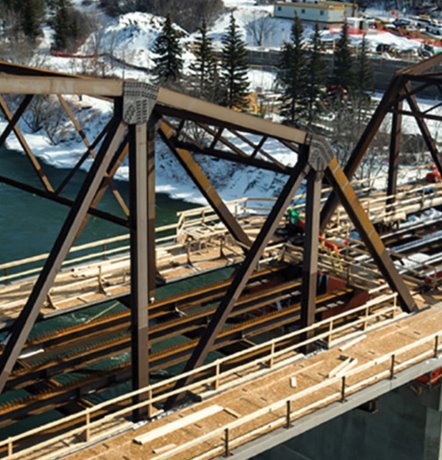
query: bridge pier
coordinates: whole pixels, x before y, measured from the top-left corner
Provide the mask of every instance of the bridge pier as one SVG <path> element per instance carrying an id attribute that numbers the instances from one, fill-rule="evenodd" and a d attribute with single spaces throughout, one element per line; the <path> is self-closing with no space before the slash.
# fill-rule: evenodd
<path id="1" fill-rule="evenodd" d="M 422 403 L 426 408 L 425 430 L 424 441 L 424 449 L 423 460 L 442 460 L 442 385 L 438 385 L 430 390 L 425 392 L 421 397 Z"/>

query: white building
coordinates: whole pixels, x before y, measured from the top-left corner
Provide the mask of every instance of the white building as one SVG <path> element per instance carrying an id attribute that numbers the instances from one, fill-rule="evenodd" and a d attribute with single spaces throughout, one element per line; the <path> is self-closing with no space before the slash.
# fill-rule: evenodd
<path id="1" fill-rule="evenodd" d="M 276 2 L 274 5 L 274 16 L 282 18 L 293 18 L 297 16 L 303 21 L 323 23 L 329 25 L 336 25 L 344 23 L 346 18 L 355 15 L 355 5 L 351 3 L 344 3 L 331 1 L 311 0 L 303 0 L 295 3 L 289 2 Z"/>

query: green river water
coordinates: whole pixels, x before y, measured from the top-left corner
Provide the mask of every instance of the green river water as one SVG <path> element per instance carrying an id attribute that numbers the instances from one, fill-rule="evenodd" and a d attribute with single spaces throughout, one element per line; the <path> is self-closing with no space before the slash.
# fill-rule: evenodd
<path id="1" fill-rule="evenodd" d="M 0 227 L 2 231 L 0 235 L 0 263 L 33 256 L 50 251 L 50 250 L 67 214 L 68 208 L 45 199 L 0 183 Z M 31 332 L 31 336 L 37 336 L 48 330 L 54 330 L 91 319 L 109 308 L 114 312 L 127 308 L 114 302 L 91 307 L 37 323 Z M 2 148 L 0 152 L 0 174 L 41 188 L 39 180 L 26 157 L 20 153 Z M 157 215 L 157 226 L 174 223 L 177 219 L 176 213 L 197 206 L 181 200 L 173 199 L 162 193 L 156 195 Z M 126 233 L 125 229 L 117 225 L 92 217 L 75 244 L 79 244 Z M 224 270 L 188 280 L 158 289 L 157 298 L 164 298 L 184 290 L 188 290 L 227 276 L 232 270 Z M 53 411 L 42 416 L 26 418 L 10 429 L 2 430 L 0 439 L 62 416 L 59 412 Z M 63 179 L 69 170 L 55 168 L 45 164 L 44 169 L 55 188 Z M 131 390 L 128 384 L 89 397 L 91 402 L 100 402 L 104 399 L 114 397 L 124 391 Z M 62 195 L 73 198 L 85 177 L 85 172 L 80 171 L 73 179 Z M 123 353 L 113 358 L 87 367 L 97 370 L 105 369 L 109 365 L 113 365 L 117 362 L 128 361 L 130 357 L 129 353 Z M 119 214 L 119 206 L 109 191 L 101 202 L 100 209 Z M 29 395 L 24 389 L 0 395 L 0 403 Z M 82 376 L 81 373 L 71 373 L 56 378 L 59 383 L 68 383 Z M 116 185 L 128 203 L 128 187 L 126 182 L 120 180 Z M 154 347 L 154 351 L 166 346 L 174 345 L 185 339 L 179 337 Z M 168 372 L 178 371 L 177 366 Z M 0 338 L 4 339 L 5 333 Z"/>

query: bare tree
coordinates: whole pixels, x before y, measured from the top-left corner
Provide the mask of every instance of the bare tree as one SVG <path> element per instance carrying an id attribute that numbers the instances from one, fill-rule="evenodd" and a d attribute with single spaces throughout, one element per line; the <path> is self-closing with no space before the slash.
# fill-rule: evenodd
<path id="1" fill-rule="evenodd" d="M 264 46 L 265 41 L 272 35 L 275 29 L 275 23 L 273 19 L 270 15 L 262 16 L 255 13 L 253 15 L 253 20 L 248 23 L 246 27 L 247 32 L 250 36 L 253 44 L 260 47 Z"/>
<path id="2" fill-rule="evenodd" d="M 336 156 L 340 163 L 345 165 L 364 130 L 373 112 L 373 108 L 372 103 L 367 99 L 363 104 L 358 100 L 356 95 L 352 95 L 344 104 L 342 101 L 334 101 L 335 106 L 329 104 L 329 110 L 327 122 L 322 121 L 322 128 L 327 130 L 326 136 L 333 147 Z M 385 169 L 388 162 L 388 152 L 389 138 L 388 129 L 380 129 L 372 142 L 368 151 L 355 174 L 355 179 L 367 179 L 372 186 L 375 178 Z"/>

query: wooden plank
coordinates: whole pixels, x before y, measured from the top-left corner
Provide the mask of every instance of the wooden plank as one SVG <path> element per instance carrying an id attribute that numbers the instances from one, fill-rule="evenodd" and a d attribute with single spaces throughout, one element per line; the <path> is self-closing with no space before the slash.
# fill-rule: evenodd
<path id="1" fill-rule="evenodd" d="M 353 359 L 349 357 L 343 360 L 339 365 L 334 368 L 329 372 L 327 377 L 329 378 L 333 378 L 337 376 L 341 370 L 345 368 L 352 360 Z"/>
<path id="2" fill-rule="evenodd" d="M 155 449 L 153 449 L 153 453 L 156 454 L 160 454 L 165 452 L 177 446 L 175 445 L 177 444 L 171 443 L 166 445 L 165 445 Z"/>
<path id="3" fill-rule="evenodd" d="M 200 411 L 191 414 L 168 424 L 155 429 L 143 435 L 137 437 L 133 440 L 135 443 L 143 445 L 159 437 L 163 436 L 197 422 L 203 419 L 216 414 L 224 410 L 224 408 L 218 405 L 213 405 L 208 407 L 207 407 Z"/>
<path id="4" fill-rule="evenodd" d="M 355 338 L 356 339 L 351 340 L 343 345 L 339 348 L 340 351 L 344 351 L 358 343 L 366 338 L 367 337 L 365 334 L 360 336 Z"/>

